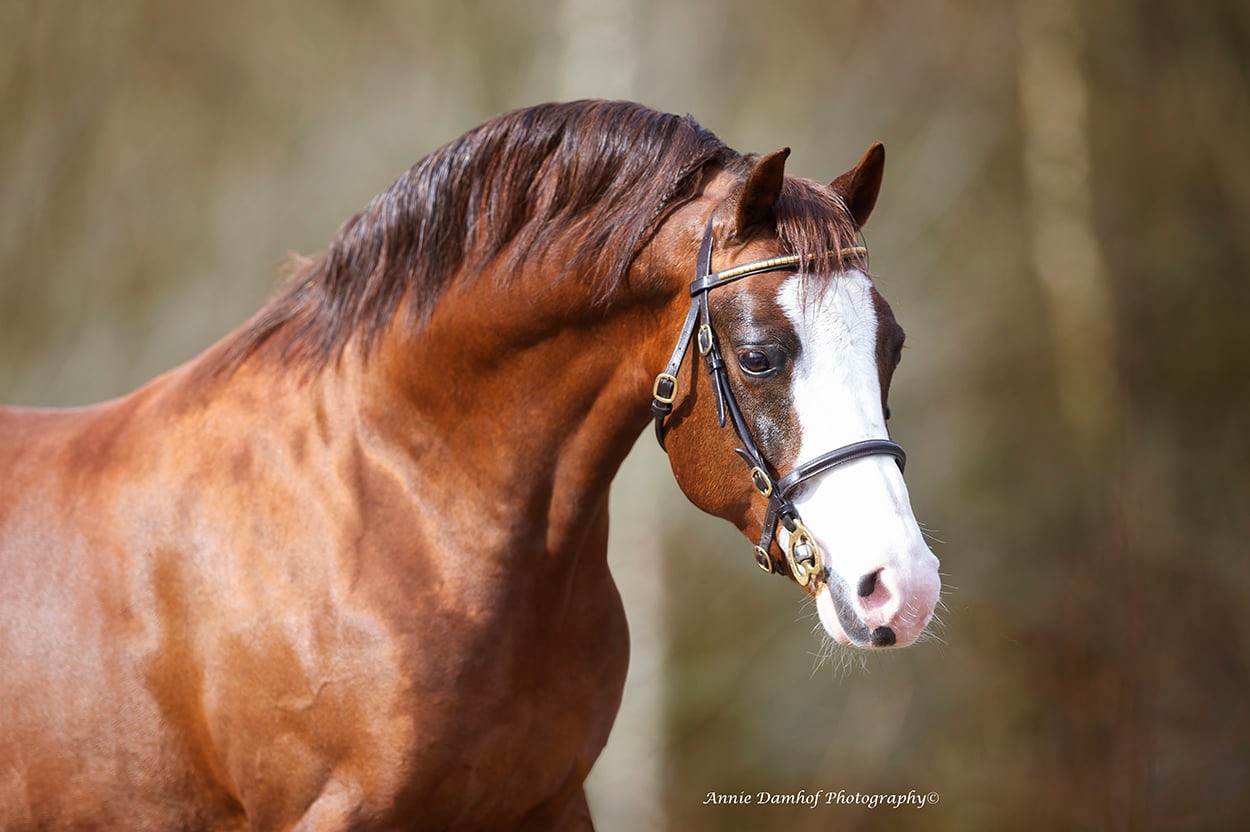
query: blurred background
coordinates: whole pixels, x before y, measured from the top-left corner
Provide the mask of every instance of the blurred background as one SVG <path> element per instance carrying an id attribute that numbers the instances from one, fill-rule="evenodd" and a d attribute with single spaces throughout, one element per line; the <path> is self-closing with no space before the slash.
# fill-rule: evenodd
<path id="1" fill-rule="evenodd" d="M 894 436 L 908 448 L 912 502 L 943 564 L 946 610 L 935 640 L 889 656 L 825 655 L 812 607 L 786 582 L 759 574 L 744 538 L 683 501 L 655 444 L 644 436 L 617 480 L 611 559 L 624 593 L 635 646 L 625 702 L 611 742 L 589 782 L 601 830 L 900 829 L 1238 829 L 1250 821 L 1250 441 L 1250 7 L 1242 0 L 1020 3 L 603 0 L 305 3 L 153 3 L 6 2 L 0 8 L 0 401 L 30 405 L 77 405 L 124 393 L 198 352 L 245 319 L 275 287 L 287 251 L 318 252 L 342 222 L 420 157 L 497 112 L 547 100 L 615 96 L 694 116 L 740 152 L 794 147 L 789 172 L 828 182 L 879 138 L 889 149 L 884 191 L 866 234 L 879 284 L 910 336 L 892 399 Z M 707 793 L 937 793 L 926 808 L 704 806 Z"/>

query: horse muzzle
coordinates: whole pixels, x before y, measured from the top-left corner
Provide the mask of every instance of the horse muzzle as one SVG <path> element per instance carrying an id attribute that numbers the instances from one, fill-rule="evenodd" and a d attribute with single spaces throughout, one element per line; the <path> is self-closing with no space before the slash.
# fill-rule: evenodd
<path id="1" fill-rule="evenodd" d="M 818 613 L 823 626 L 830 636 L 840 644 L 862 648 L 905 647 L 915 642 L 932 620 L 940 592 L 940 581 L 936 557 L 931 554 L 910 567 L 886 566 L 859 576 L 853 585 L 834 569 L 826 569 L 824 581 L 816 595 Z"/>

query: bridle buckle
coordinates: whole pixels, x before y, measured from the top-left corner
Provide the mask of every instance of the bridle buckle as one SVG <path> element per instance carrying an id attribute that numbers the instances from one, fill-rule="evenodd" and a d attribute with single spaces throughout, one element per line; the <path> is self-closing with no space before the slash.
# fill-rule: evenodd
<path id="1" fill-rule="evenodd" d="M 672 405 L 675 399 L 677 388 L 677 379 L 674 375 L 667 373 L 661 373 L 656 376 L 653 386 L 653 399 L 663 405 Z M 666 392 L 661 392 L 662 386 L 666 386 Z"/>
<path id="2" fill-rule="evenodd" d="M 750 474 L 753 484 L 758 492 L 765 497 L 770 497 L 773 492 L 773 484 L 771 479 L 768 475 L 762 468 L 756 466 L 751 469 Z"/>
<path id="3" fill-rule="evenodd" d="M 823 557 L 814 538 L 806 527 L 796 521 L 794 530 L 790 532 L 785 552 L 787 564 L 794 579 L 800 586 L 805 588 L 815 579 L 817 587 L 823 581 L 824 573 Z"/>
<path id="4" fill-rule="evenodd" d="M 697 348 L 701 356 L 706 356 L 710 353 L 714 346 L 714 336 L 710 324 L 704 323 L 699 327 L 697 335 Z"/>

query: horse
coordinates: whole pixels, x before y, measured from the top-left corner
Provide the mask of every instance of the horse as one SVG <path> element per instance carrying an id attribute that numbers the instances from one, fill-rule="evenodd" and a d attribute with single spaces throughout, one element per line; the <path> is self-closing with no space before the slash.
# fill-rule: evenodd
<path id="1" fill-rule="evenodd" d="M 629 650 L 625 614 L 606 562 L 609 487 L 628 450 L 652 421 L 681 489 L 695 506 L 734 524 L 753 544 L 756 563 L 814 598 L 822 626 L 835 641 L 871 650 L 908 646 L 928 625 L 940 588 L 936 562 L 911 513 L 899 446 L 888 438 L 888 393 L 905 335 L 871 278 L 857 235 L 877 202 L 885 157 L 879 143 L 829 186 L 784 174 L 787 150 L 743 156 L 693 120 L 618 101 L 546 104 L 497 116 L 422 159 L 340 228 L 322 255 L 304 261 L 255 316 L 197 357 L 119 399 L 77 409 L 0 408 L 0 824 L 7 829 L 592 829 L 583 781 L 607 739 L 622 695 Z"/>

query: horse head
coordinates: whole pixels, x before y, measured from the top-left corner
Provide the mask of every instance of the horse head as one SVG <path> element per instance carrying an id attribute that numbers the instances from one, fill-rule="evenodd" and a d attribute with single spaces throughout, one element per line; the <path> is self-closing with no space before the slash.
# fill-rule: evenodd
<path id="1" fill-rule="evenodd" d="M 889 390 L 905 335 L 869 273 L 864 249 L 853 243 L 876 203 L 884 167 L 884 149 L 875 143 L 856 166 L 827 186 L 784 176 L 788 149 L 745 159 L 741 170 L 717 170 L 687 213 L 680 249 L 700 248 L 689 294 L 673 302 L 675 310 L 691 304 L 669 367 L 655 382 L 657 427 L 678 484 L 695 506 L 734 523 L 756 546 L 756 562 L 766 571 L 790 575 L 815 600 L 823 627 L 837 642 L 862 647 L 905 646 L 915 641 L 931 620 L 940 590 L 938 564 L 914 518 L 902 472 L 903 450 L 888 438 Z"/>

